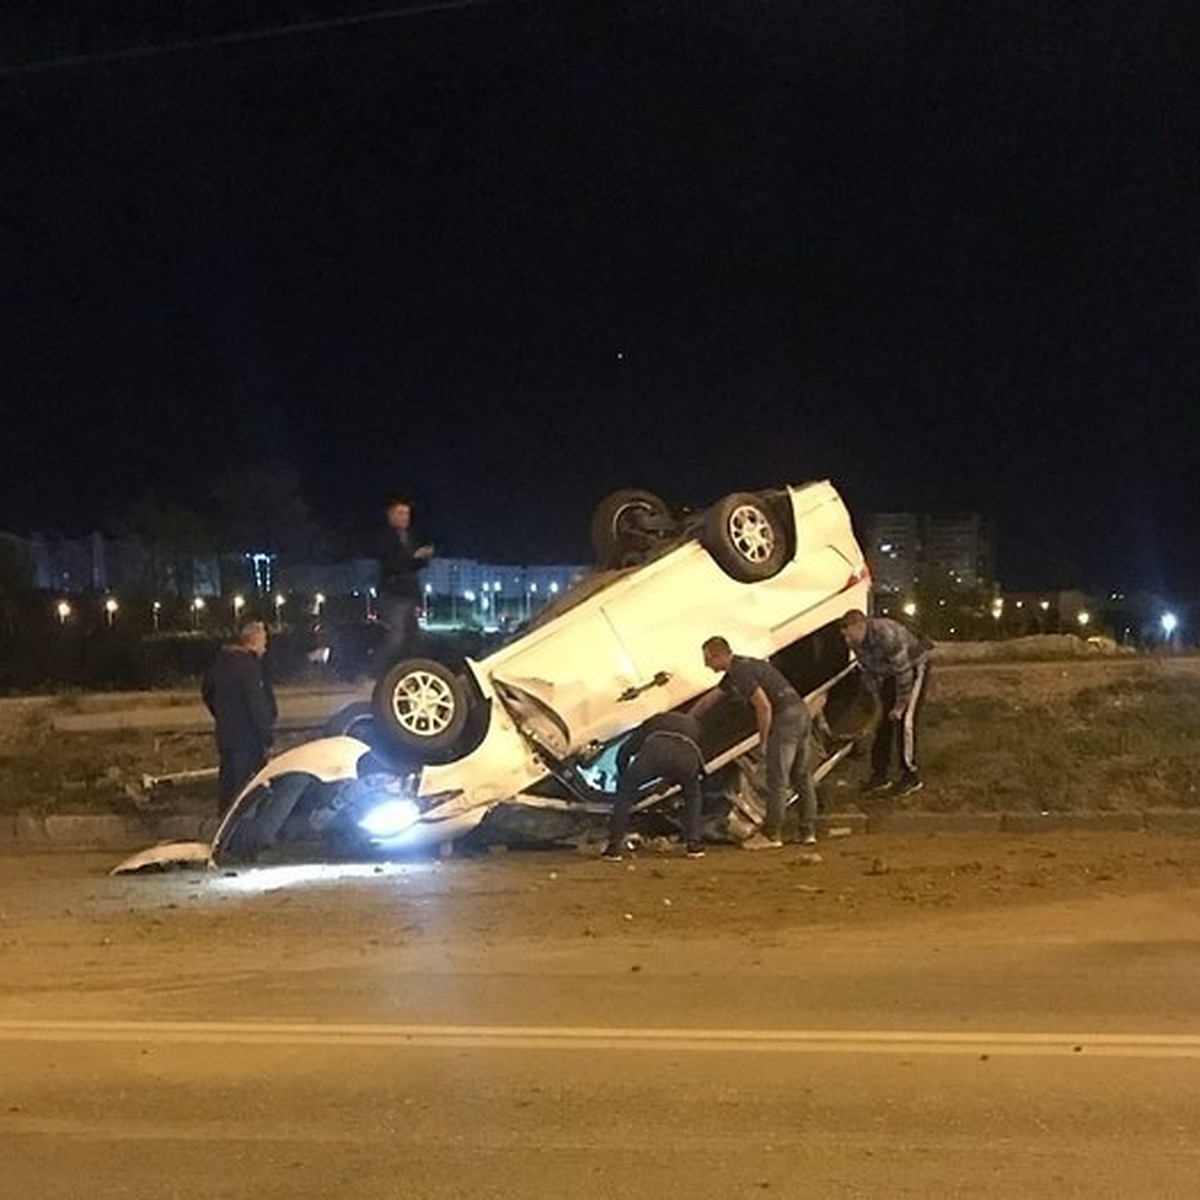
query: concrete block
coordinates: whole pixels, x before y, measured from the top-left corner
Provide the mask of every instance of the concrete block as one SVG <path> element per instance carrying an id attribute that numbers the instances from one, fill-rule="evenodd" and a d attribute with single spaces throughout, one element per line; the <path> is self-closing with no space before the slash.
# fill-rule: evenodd
<path id="1" fill-rule="evenodd" d="M 15 833 L 16 840 L 24 846 L 44 846 L 48 844 L 44 821 L 40 815 L 28 812 L 19 812 L 14 819 Z"/>
<path id="2" fill-rule="evenodd" d="M 120 849 L 136 847 L 144 835 L 139 832 L 138 823 L 127 822 L 126 818 L 117 814 L 87 815 L 50 815 L 45 818 L 45 836 L 54 846 L 64 848 L 89 848 Z"/>
<path id="3" fill-rule="evenodd" d="M 818 835 L 822 838 L 828 838 L 830 829 L 848 829 L 852 835 L 862 835 L 868 832 L 868 819 L 865 813 L 857 812 L 851 812 L 839 813 L 835 812 L 822 815 L 818 818 Z"/>
<path id="4" fill-rule="evenodd" d="M 202 818 L 194 815 L 175 814 L 161 817 L 153 825 L 153 836 L 151 840 L 155 842 L 168 841 L 195 841 L 204 840 L 201 835 Z"/>
<path id="5" fill-rule="evenodd" d="M 1142 832 L 1145 828 L 1145 818 L 1141 812 L 1065 812 L 1061 813 L 1005 813 L 1001 827 L 1004 832 L 1020 833 L 1055 832 Z"/>
<path id="6" fill-rule="evenodd" d="M 870 815 L 869 828 L 870 833 L 911 834 L 984 834 L 999 832 L 1002 826 L 1002 815 L 998 813 L 976 813 L 956 812 L 948 813 L 905 811 L 881 811 Z"/>

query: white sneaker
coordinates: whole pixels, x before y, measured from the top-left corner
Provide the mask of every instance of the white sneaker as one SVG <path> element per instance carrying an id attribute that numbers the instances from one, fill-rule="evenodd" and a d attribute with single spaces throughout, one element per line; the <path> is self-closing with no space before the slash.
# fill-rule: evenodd
<path id="1" fill-rule="evenodd" d="M 815 833 L 809 832 L 804 835 L 801 840 L 801 844 L 807 846 L 816 845 L 818 840 Z"/>

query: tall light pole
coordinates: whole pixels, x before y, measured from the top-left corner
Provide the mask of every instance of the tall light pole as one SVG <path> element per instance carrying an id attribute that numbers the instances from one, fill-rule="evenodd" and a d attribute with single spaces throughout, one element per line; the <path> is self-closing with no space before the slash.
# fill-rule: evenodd
<path id="1" fill-rule="evenodd" d="M 201 615 L 205 607 L 205 601 L 201 596 L 195 596 L 192 603 L 193 623 L 193 628 L 198 630 L 200 627 Z"/>
<path id="2" fill-rule="evenodd" d="M 281 631 L 282 627 L 282 612 L 285 602 L 285 598 L 282 593 L 277 593 L 274 598 L 275 618 L 276 632 Z"/>
<path id="3" fill-rule="evenodd" d="M 108 628 L 112 628 L 114 624 L 116 614 L 119 608 L 119 603 L 115 597 L 110 596 L 105 599 L 104 607 Z"/>
<path id="4" fill-rule="evenodd" d="M 159 630 L 162 605 L 160 600 L 155 599 L 152 604 L 152 618 L 153 628 L 156 633 Z"/>
<path id="5" fill-rule="evenodd" d="M 235 629 L 240 623 L 241 614 L 245 605 L 245 599 L 241 594 L 237 594 L 232 599 L 231 604 Z"/>

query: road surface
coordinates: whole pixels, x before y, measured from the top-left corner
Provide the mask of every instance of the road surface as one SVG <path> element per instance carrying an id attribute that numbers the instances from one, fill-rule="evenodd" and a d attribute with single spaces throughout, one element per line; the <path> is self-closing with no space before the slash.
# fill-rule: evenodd
<path id="1" fill-rule="evenodd" d="M 1142 835 L 1120 837 L 854 838 L 822 845 L 818 862 L 794 848 L 763 856 L 730 849 L 695 863 L 667 854 L 612 865 L 567 852 L 520 854 L 347 872 L 290 869 L 108 878 L 100 856 L 9 856 L 0 861 L 0 1197 L 510 1197 L 1193 1196 L 1200 1163 L 1200 945 L 1195 928 L 1200 843 Z"/>

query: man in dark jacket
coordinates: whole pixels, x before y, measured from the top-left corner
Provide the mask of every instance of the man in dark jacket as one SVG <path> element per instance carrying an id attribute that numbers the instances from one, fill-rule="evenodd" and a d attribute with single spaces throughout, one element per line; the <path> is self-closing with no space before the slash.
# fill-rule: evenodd
<path id="1" fill-rule="evenodd" d="M 421 638 L 417 616 L 421 603 L 422 595 L 419 575 L 434 554 L 433 545 L 416 543 L 412 531 L 412 504 L 400 498 L 391 501 L 386 508 L 387 529 L 381 540 L 378 553 L 379 567 L 378 597 L 381 616 L 387 629 L 387 636 L 379 655 L 383 669 L 405 655 L 411 654 Z"/>
<path id="2" fill-rule="evenodd" d="M 688 858 L 699 858 L 704 856 L 700 827 L 701 821 L 703 757 L 699 744 L 700 727 L 692 717 L 677 711 L 651 716 L 626 739 L 617 753 L 618 791 L 610 819 L 608 841 L 601 857 L 611 861 L 620 860 L 625 848 L 631 810 L 641 788 L 653 780 L 660 780 L 664 786 L 677 785 L 682 789 L 685 806 L 685 844 Z"/>
<path id="3" fill-rule="evenodd" d="M 930 642 L 901 623 L 887 617 L 869 617 L 856 608 L 845 613 L 839 623 L 845 641 L 859 663 L 866 686 L 879 700 L 883 709 L 883 717 L 872 743 L 870 776 L 863 785 L 863 792 L 905 796 L 920 790 L 923 785 L 917 762 L 917 720 L 928 682 Z M 894 784 L 888 779 L 894 744 L 899 747 L 900 775 Z"/>
<path id="4" fill-rule="evenodd" d="M 227 811 L 247 781 L 265 764 L 272 741 L 277 712 L 275 697 L 262 667 L 267 645 L 267 629 L 262 621 L 250 621 L 242 626 L 235 642 L 221 648 L 203 678 L 202 697 L 215 722 L 215 735 L 219 757 L 219 807 L 222 815 Z"/>

